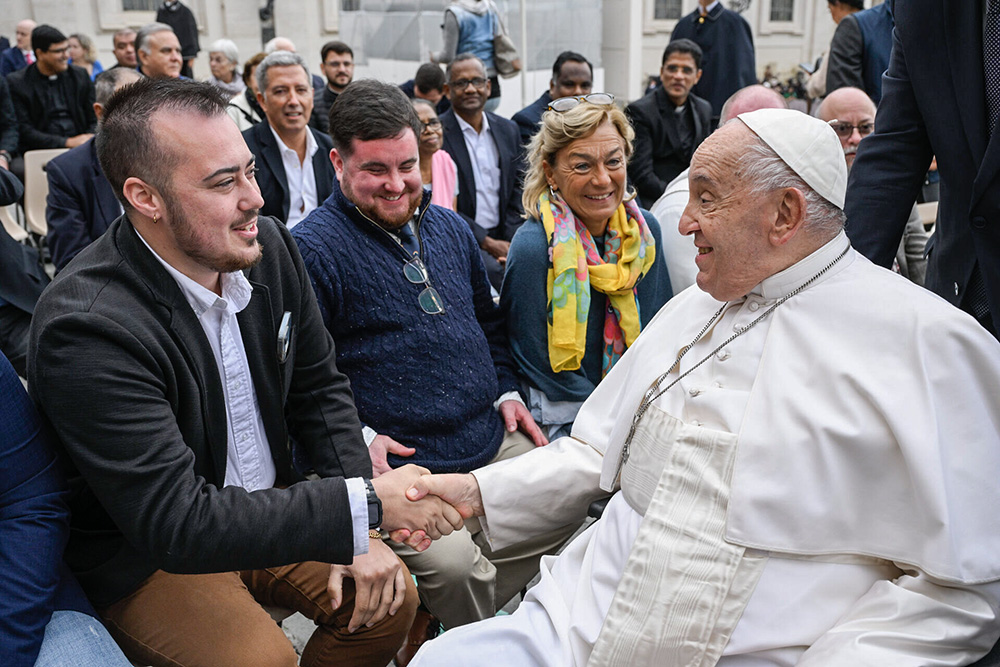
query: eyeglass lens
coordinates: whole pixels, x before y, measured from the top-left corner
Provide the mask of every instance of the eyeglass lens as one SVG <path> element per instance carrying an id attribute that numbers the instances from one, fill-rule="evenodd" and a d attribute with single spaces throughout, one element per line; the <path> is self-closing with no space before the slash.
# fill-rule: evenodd
<path id="1" fill-rule="evenodd" d="M 429 283 L 429 277 L 425 266 L 419 257 L 415 255 L 403 266 L 405 278 L 414 284 L 425 284 L 425 288 L 418 296 L 418 303 L 424 312 L 431 315 L 443 313 L 445 309 L 439 293 Z"/>
<path id="2" fill-rule="evenodd" d="M 846 138 L 850 137 L 856 128 L 862 137 L 866 136 L 872 132 L 874 128 L 873 122 L 865 122 L 858 125 L 855 125 L 847 123 L 838 123 L 833 125 L 834 129 L 841 138 Z"/>
<path id="3" fill-rule="evenodd" d="M 557 99 L 550 103 L 548 108 L 555 111 L 560 112 L 568 111 L 576 107 L 583 101 L 597 105 L 609 105 L 614 103 L 614 96 L 609 93 L 592 93 L 584 96 L 570 97 L 565 97 Z"/>
<path id="4" fill-rule="evenodd" d="M 488 80 L 477 76 L 476 78 L 469 79 L 462 79 L 451 82 L 451 86 L 458 90 L 464 90 L 471 83 L 475 88 L 480 89 L 484 88 Z"/>

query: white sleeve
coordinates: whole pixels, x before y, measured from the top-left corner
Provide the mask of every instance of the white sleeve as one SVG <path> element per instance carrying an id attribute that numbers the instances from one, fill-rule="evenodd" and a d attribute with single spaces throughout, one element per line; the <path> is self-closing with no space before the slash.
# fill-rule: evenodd
<path id="1" fill-rule="evenodd" d="M 571 437 L 565 437 L 516 457 L 493 464 L 472 472 L 480 486 L 485 514 L 480 520 L 484 533 L 494 550 L 504 547 L 584 519 L 592 502 L 609 494 L 600 489 L 600 476 L 603 458 L 595 449 Z"/>
<path id="2" fill-rule="evenodd" d="M 1000 635 L 998 604 L 1000 600 L 1000 582 L 972 585 L 958 585 L 935 580 L 921 572 L 911 570 L 896 580 L 878 582 L 826 633 L 805 652 L 798 663 L 799 667 L 826 667 L 830 665 L 914 667 L 927 667 L 968 665 L 988 653 Z"/>

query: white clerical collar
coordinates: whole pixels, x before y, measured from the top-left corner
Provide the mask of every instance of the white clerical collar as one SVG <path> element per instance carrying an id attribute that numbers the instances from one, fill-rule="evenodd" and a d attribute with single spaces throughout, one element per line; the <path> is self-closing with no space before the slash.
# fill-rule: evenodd
<path id="1" fill-rule="evenodd" d="M 703 9 L 702 11 L 699 5 L 699 11 L 704 15 L 710 14 L 715 8 L 715 7 L 719 5 L 720 0 L 716 0 Z"/>
<path id="2" fill-rule="evenodd" d="M 481 135 L 489 132 L 490 126 L 488 116 L 485 111 L 482 114 L 482 128 L 481 132 L 476 132 L 475 128 L 456 113 L 455 116 L 459 124 L 460 128 L 463 132 L 471 131 L 475 135 Z"/>
<path id="3" fill-rule="evenodd" d="M 786 269 L 767 278 L 754 288 L 750 293 L 763 297 L 766 301 L 781 298 L 807 281 L 832 262 L 848 247 L 849 241 L 845 233 L 842 229 L 836 237 L 806 257 Z M 850 263 L 844 258 L 817 280 L 822 280 L 828 276 L 833 274 Z"/>
<path id="4" fill-rule="evenodd" d="M 311 160 L 318 149 L 318 145 L 308 127 L 305 128 L 306 138 L 306 160 Z M 273 136 L 278 143 L 279 153 L 286 154 L 294 154 L 296 160 L 298 160 L 298 155 L 296 151 L 290 148 L 283 142 L 281 138 L 271 125 L 268 122 L 268 126 Z"/>
<path id="5" fill-rule="evenodd" d="M 243 310 L 249 303 L 252 292 L 252 287 L 242 271 L 238 271 L 221 274 L 222 297 L 221 297 L 184 274 L 168 263 L 150 246 L 140 233 L 136 230 L 138 237 L 176 282 L 198 318 L 214 306 L 226 310 L 231 310 L 234 314 Z"/>

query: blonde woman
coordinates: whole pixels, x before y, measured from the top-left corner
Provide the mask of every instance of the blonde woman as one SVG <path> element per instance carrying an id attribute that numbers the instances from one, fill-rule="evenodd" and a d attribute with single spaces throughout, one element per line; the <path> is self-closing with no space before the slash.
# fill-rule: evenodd
<path id="1" fill-rule="evenodd" d="M 87 35 L 76 33 L 69 36 L 68 41 L 69 45 L 69 49 L 68 53 L 72 64 L 82 68 L 86 70 L 92 81 L 96 78 L 97 75 L 104 71 L 103 66 L 97 58 L 97 52 L 92 40 Z"/>

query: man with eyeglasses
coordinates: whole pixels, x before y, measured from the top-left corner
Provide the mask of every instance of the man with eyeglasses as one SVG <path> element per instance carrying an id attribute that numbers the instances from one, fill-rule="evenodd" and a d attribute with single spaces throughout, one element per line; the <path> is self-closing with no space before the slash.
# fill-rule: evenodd
<path id="1" fill-rule="evenodd" d="M 459 179 L 458 212 L 467 220 L 480 246 L 491 284 L 498 290 L 501 286 L 506 256 L 513 235 L 523 222 L 520 174 L 522 167 L 520 135 L 517 123 L 484 110 L 492 87 L 482 60 L 469 52 L 458 55 L 447 67 L 445 92 L 452 104 L 451 110 L 440 116 L 444 131 L 443 149 L 452 157 L 458 167 Z"/>
<path id="2" fill-rule="evenodd" d="M 712 107 L 709 102 L 693 94 L 691 90 L 702 77 L 702 49 L 690 39 L 678 39 L 669 43 L 663 52 L 660 75 L 661 85 L 651 94 L 643 97 L 629 105 L 626 110 L 636 132 L 634 154 L 628 165 L 628 175 L 639 195 L 643 207 L 650 208 L 664 192 L 667 184 L 688 167 L 694 151 L 711 132 Z"/>
<path id="3" fill-rule="evenodd" d="M 84 69 L 68 64 L 68 41 L 65 35 L 51 25 L 40 25 L 32 31 L 32 45 L 36 62 L 7 76 L 18 124 L 19 151 L 23 153 L 30 150 L 56 148 L 74 148 L 92 138 L 96 127 L 96 117 L 93 107 L 95 95 L 94 86 Z"/>
<path id="4" fill-rule="evenodd" d="M 372 80 L 355 81 L 338 97 L 331 110 L 332 160 L 337 179 L 333 194 L 292 231 L 310 275 L 324 321 L 336 342 L 338 368 L 349 377 L 376 477 L 408 462 L 436 471 L 465 471 L 526 452 L 548 443 L 520 399 L 501 312 L 494 303 L 478 247 L 464 220 L 452 211 L 431 204 L 422 187 L 417 139 L 423 124 L 399 87 Z M 541 539 L 499 552 L 491 552 L 477 522 L 434 544 L 422 555 L 405 548 L 397 551 L 417 578 L 423 604 L 448 628 L 492 616 L 537 573 L 539 557 L 566 539 L 565 531 L 554 531 Z M 414 631 L 426 633 L 427 617 Z"/>
<path id="5" fill-rule="evenodd" d="M 867 93 L 859 88 L 844 87 L 827 94 L 818 111 L 818 117 L 827 122 L 834 128 L 843 147 L 848 170 L 852 168 L 857 150 L 862 140 L 873 132 L 876 107 Z M 927 260 L 923 253 L 929 237 L 925 230 L 915 203 L 914 202 L 892 268 L 919 285 L 923 285 Z"/>

